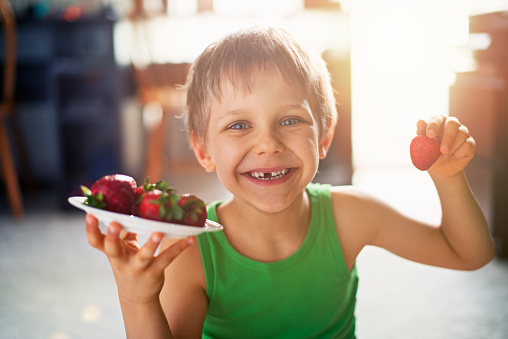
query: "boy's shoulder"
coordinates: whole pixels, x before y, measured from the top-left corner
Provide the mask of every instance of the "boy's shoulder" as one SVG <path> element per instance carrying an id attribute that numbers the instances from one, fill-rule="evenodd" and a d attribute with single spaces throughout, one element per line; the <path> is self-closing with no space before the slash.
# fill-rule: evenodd
<path id="1" fill-rule="evenodd" d="M 330 186 L 330 192 L 334 195 L 342 195 L 346 197 L 353 197 L 357 196 L 362 197 L 367 197 L 368 195 L 365 191 L 358 187 L 353 185 L 341 185 L 337 186 Z"/>
<path id="2" fill-rule="evenodd" d="M 325 193 L 325 194 L 329 192 L 333 199 L 341 199 L 354 200 L 358 199 L 360 200 L 369 199 L 373 198 L 363 190 L 353 185 L 344 185 L 336 186 L 328 184 L 317 183 L 311 182 L 307 187 L 308 191 L 315 194 Z"/>
<path id="3" fill-rule="evenodd" d="M 334 186 L 334 185 L 311 182 L 306 188 L 307 192 L 312 196 L 330 196 L 335 209 L 336 205 L 367 203 L 371 203 L 376 201 L 376 199 L 360 188 L 356 186 L 352 185 L 346 185 Z"/>
<path id="4" fill-rule="evenodd" d="M 358 222 L 371 213 L 364 213 L 369 210 L 376 211 L 384 210 L 387 205 L 375 196 L 363 189 L 353 185 L 345 185 L 343 186 L 330 186 L 330 194 L 332 203 L 332 207 L 336 216 L 340 215 L 344 217 L 350 216 L 349 217 Z"/>
<path id="5" fill-rule="evenodd" d="M 343 185 L 339 186 L 330 186 L 330 193 L 332 197 L 332 201 L 336 202 L 352 204 L 366 204 L 380 202 L 375 197 L 363 189 L 353 185 Z"/>
<path id="6" fill-rule="evenodd" d="M 346 185 L 344 186 L 334 186 L 330 187 L 331 202 L 333 211 L 335 226 L 345 260 L 348 267 L 352 268 L 360 251 L 370 241 L 372 234 L 372 230 L 371 225 L 374 225 L 375 218 L 370 211 L 380 211 L 375 207 L 377 203 L 374 198 L 361 189 L 352 185 Z"/>
<path id="7" fill-rule="evenodd" d="M 369 194 L 364 190 L 354 185 L 344 185 L 336 186 L 327 184 L 311 183 L 307 186 L 307 190 L 311 196 L 317 197 L 320 196 L 328 197 L 331 201 L 334 215 L 340 215 L 344 217 L 348 215 L 354 218 L 359 218 L 358 213 L 365 210 L 370 206 L 379 205 L 380 201 L 373 196 Z"/>

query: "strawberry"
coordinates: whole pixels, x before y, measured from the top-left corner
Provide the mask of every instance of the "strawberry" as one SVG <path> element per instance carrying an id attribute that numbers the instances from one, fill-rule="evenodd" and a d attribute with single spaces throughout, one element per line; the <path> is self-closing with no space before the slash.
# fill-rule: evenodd
<path id="1" fill-rule="evenodd" d="M 179 219 L 183 217 L 183 209 L 178 204 L 178 200 L 180 199 L 180 195 L 173 192 L 165 192 L 158 189 L 154 189 L 142 195 L 139 205 L 139 216 L 143 218 L 159 221 L 171 222 L 174 218 Z"/>
<path id="2" fill-rule="evenodd" d="M 137 185 L 136 180 L 129 176 L 121 174 L 106 175 L 93 183 L 91 189 L 84 186 L 81 186 L 84 196 L 86 197 L 85 204 L 98 208 L 114 212 L 125 214 L 130 214 L 132 205 L 135 199 L 135 192 Z"/>
<path id="3" fill-rule="evenodd" d="M 204 226 L 207 218 L 207 211 L 205 203 L 200 199 L 196 196 L 191 194 L 182 194 L 177 204 L 182 208 L 184 212 L 184 216 L 180 220 L 176 219 L 172 220 L 172 222 L 186 225 L 195 226 Z"/>
<path id="4" fill-rule="evenodd" d="M 131 214 L 137 216 L 139 216 L 139 207 L 142 197 L 146 192 L 144 186 L 138 186 L 135 191 L 135 198 L 131 208 Z"/>
<path id="5" fill-rule="evenodd" d="M 410 154 L 412 162 L 416 168 L 423 171 L 428 170 L 438 159 L 441 153 L 440 150 L 440 140 L 436 138 L 430 139 L 426 135 L 422 134 L 417 136 L 412 139 L 410 146 Z"/>
<path id="6" fill-rule="evenodd" d="M 132 207 L 131 213 L 136 216 L 139 216 L 139 208 L 143 195 L 147 192 L 149 192 L 157 189 L 163 192 L 176 193 L 176 189 L 170 187 L 166 181 L 160 181 L 154 184 L 150 183 L 148 176 L 144 184 L 144 185 L 137 187 L 135 191 L 135 195 L 136 195 L 134 203 Z"/>

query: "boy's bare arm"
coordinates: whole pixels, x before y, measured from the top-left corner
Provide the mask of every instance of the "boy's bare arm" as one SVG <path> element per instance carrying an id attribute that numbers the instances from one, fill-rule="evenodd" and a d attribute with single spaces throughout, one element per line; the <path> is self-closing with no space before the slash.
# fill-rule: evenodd
<path id="1" fill-rule="evenodd" d="M 440 229 L 450 248 L 456 256 L 461 269 L 476 269 L 481 267 L 487 263 L 493 258 L 494 252 L 493 242 L 484 216 L 477 202 L 470 189 L 463 172 L 451 178 L 441 177 L 435 174 L 431 174 L 437 189 L 441 203 L 442 209 L 442 220 Z"/>
<path id="2" fill-rule="evenodd" d="M 185 336 L 179 335 L 179 331 L 182 325 L 184 326 L 189 325 L 189 328 L 194 329 L 199 326 L 195 324 L 181 324 L 175 325 L 176 331 L 171 330 L 170 324 L 162 306 L 161 300 L 164 300 L 162 290 L 161 293 L 156 295 L 152 298 L 148 299 L 144 303 L 140 303 L 138 299 L 131 299 L 130 295 L 124 296 L 120 295 L 120 302 L 126 330 L 127 338 L 152 338 L 156 339 L 181 338 L 191 338 L 191 336 Z M 161 246 L 161 251 L 170 251 L 173 258 L 170 267 L 178 257 L 182 255 L 183 247 L 187 246 L 187 244 L 182 245 L 182 239 L 171 243 L 172 246 Z M 176 270 L 170 274 L 178 274 L 178 278 L 183 275 Z M 166 273 L 166 278 L 163 278 L 165 285 L 167 280 L 171 280 Z M 201 337 L 201 331 L 198 336 Z M 190 249 L 185 250 L 190 252 Z M 183 308 L 181 311 L 184 312 Z"/>
<path id="3" fill-rule="evenodd" d="M 468 184 L 463 170 L 474 156 L 476 145 L 466 126 L 462 125 L 456 118 L 439 116 L 429 119 L 428 124 L 424 121 L 418 121 L 417 133 L 425 133 L 430 137 L 441 135 L 441 151 L 442 155 L 436 163 L 428 171 L 436 187 L 442 207 L 442 220 L 440 229 L 449 246 L 461 264 L 460 268 L 469 269 L 479 268 L 491 260 L 494 254 L 494 247 L 485 218 Z"/>
<path id="4" fill-rule="evenodd" d="M 175 338 L 201 338 L 204 321 L 208 306 L 208 300 L 206 294 L 206 284 L 199 246 L 197 243 L 190 247 L 170 264 L 166 269 L 165 273 L 166 279 L 160 295 L 160 300 L 172 332 Z M 161 247 L 163 249 L 169 246 L 175 240 L 166 238 Z"/>
<path id="5" fill-rule="evenodd" d="M 384 248 L 404 258 L 425 264 L 442 267 L 467 270 L 480 268 L 492 259 L 494 251 L 493 243 L 484 217 L 467 183 L 463 170 L 474 154 L 474 141 L 464 127 L 453 118 L 435 117 L 428 122 L 418 122 L 419 132 L 426 132 L 429 137 L 441 129 L 443 137 L 442 150 L 443 155 L 429 171 L 437 189 L 442 207 L 442 221 L 440 226 L 427 225 L 403 215 L 389 206 L 373 198 L 352 190 L 336 194 L 334 200 L 337 226 L 347 261 L 351 266 L 359 252 L 366 245 L 372 245 Z"/>
<path id="6" fill-rule="evenodd" d="M 173 337 L 166 318 L 160 303 L 158 300 L 143 304 L 135 303 L 128 300 L 120 299 L 120 303 L 125 326 L 126 334 L 127 339 L 143 338 L 164 339 L 173 338 Z"/>
<path id="7" fill-rule="evenodd" d="M 118 288 L 118 293 L 126 330 L 127 338 L 173 338 L 169 325 L 159 300 L 159 296 L 164 282 L 164 269 L 169 265 L 187 248 L 195 241 L 195 237 L 180 240 L 154 255 L 163 237 L 161 233 L 154 233 L 142 247 L 138 246 L 136 235 L 131 233 L 125 233 L 120 236 L 122 232 L 122 226 L 116 222 L 112 222 L 104 236 L 99 229 L 97 219 L 91 215 L 87 215 L 86 220 L 87 236 L 90 244 L 97 249 L 106 254 L 110 262 Z"/>
<path id="8" fill-rule="evenodd" d="M 372 198 L 367 198 L 362 201 L 362 209 L 369 211 L 368 215 L 358 218 L 365 232 L 363 245 L 372 245 L 384 248 L 404 258 L 424 264 L 441 267 L 464 270 L 471 270 L 480 268 L 491 260 L 494 252 L 492 240 L 484 218 L 467 184 L 465 178 L 462 174 L 450 179 L 434 179 L 442 205 L 442 223 L 438 226 L 428 225 L 409 218 L 390 207 Z"/>
<path id="9" fill-rule="evenodd" d="M 333 193 L 334 200 L 336 225 L 343 252 L 347 264 L 350 269 L 364 246 L 369 245 L 383 248 L 403 258 L 423 264 L 454 269 L 467 270 L 479 268 L 492 259 L 493 251 L 492 242 L 485 223 L 475 217 L 469 218 L 466 223 L 458 224 L 463 222 L 462 218 L 467 219 L 470 213 L 466 213 L 451 223 L 443 223 L 439 226 L 426 224 L 401 213 L 392 207 L 376 198 L 362 192 L 352 187 Z M 464 206 L 470 203 L 463 197 L 456 203 Z M 453 210 L 454 206 L 447 207 L 443 206 L 443 215 L 445 209 Z M 456 193 L 455 188 L 449 190 Z M 460 213 L 461 207 L 455 213 Z M 476 208 L 473 203 L 472 210 Z M 441 198 L 446 198 L 443 194 Z"/>

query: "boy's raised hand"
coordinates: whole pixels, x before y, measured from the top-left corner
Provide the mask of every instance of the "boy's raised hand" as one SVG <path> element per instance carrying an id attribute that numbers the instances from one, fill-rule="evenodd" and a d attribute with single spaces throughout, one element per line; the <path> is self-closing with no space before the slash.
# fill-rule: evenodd
<path id="1" fill-rule="evenodd" d="M 435 174 L 446 177 L 451 177 L 463 171 L 474 155 L 476 146 L 475 141 L 469 133 L 468 128 L 460 123 L 457 118 L 453 117 L 436 116 L 431 118 L 427 121 L 419 120 L 417 124 L 417 134 L 426 134 L 427 137 L 432 138 L 438 137 L 441 141 L 440 149 L 441 155 L 434 165 L 428 170 L 431 175 Z"/>
<path id="2" fill-rule="evenodd" d="M 120 301 L 143 304 L 151 302 L 158 301 L 160 292 L 164 283 L 164 270 L 178 255 L 195 242 L 195 237 L 191 236 L 176 242 L 166 249 L 155 255 L 157 249 L 163 238 L 162 233 L 153 233 L 145 244 L 140 248 L 138 244 L 136 234 L 130 233 L 125 233 L 121 235 L 122 231 L 121 225 L 115 222 L 111 223 L 106 234 L 102 234 L 98 226 L 98 221 L 93 215 L 87 214 L 86 219 L 86 230 L 89 243 L 95 248 L 105 253 L 109 260 L 117 283 Z"/>

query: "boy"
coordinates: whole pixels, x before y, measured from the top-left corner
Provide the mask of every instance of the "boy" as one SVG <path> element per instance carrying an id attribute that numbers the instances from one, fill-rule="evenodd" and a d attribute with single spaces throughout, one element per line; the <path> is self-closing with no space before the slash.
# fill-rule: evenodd
<path id="1" fill-rule="evenodd" d="M 189 76 L 186 120 L 189 130 L 189 138 L 197 158 L 207 172 L 215 171 L 222 183 L 234 196 L 228 201 L 212 203 L 208 208 L 209 218 L 224 225 L 224 232 L 207 233 L 170 243 L 165 240 L 158 255 L 154 255 L 163 235 L 155 233 L 140 250 L 132 233 L 120 239 L 121 225 L 112 222 L 105 237 L 99 232 L 95 218 L 87 215 L 87 231 L 90 243 L 108 255 L 117 283 L 128 338 L 268 338 L 355 338 L 354 306 L 358 280 L 355 267 L 356 257 L 366 245 L 380 246 L 404 258 L 425 264 L 463 270 L 477 269 L 490 261 L 493 255 L 493 244 L 484 218 L 467 184 L 463 170 L 474 154 L 475 144 L 466 127 L 453 118 L 437 117 L 417 123 L 417 133 L 433 137 L 440 136 L 442 157 L 428 170 L 441 198 L 443 218 L 438 228 L 410 219 L 378 201 L 359 192 L 354 187 L 333 187 L 311 183 L 320 159 L 324 158 L 332 140 L 336 119 L 335 102 L 325 65 L 308 54 L 283 30 L 271 28 L 257 28 L 237 32 L 208 47 L 195 62 Z"/>

